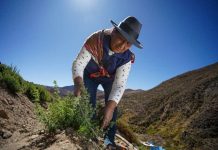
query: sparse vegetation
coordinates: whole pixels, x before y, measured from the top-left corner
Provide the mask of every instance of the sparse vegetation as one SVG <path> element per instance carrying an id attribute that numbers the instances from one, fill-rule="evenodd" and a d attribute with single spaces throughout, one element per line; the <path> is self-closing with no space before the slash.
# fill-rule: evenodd
<path id="1" fill-rule="evenodd" d="M 17 79 L 16 81 L 16 78 L 12 76 L 4 76 L 3 79 L 4 83 L 2 84 L 6 84 L 5 85 L 10 91 L 11 92 L 14 94 L 15 94 L 21 91 L 21 85 L 18 81 Z"/>
<path id="2" fill-rule="evenodd" d="M 71 127 L 80 134 L 88 138 L 88 139 L 92 138 L 96 138 L 103 135 L 103 133 L 100 129 L 100 125 L 99 121 L 95 120 L 92 119 L 93 116 L 95 111 L 89 102 L 89 96 L 85 89 L 83 91 L 81 97 L 74 97 L 73 95 L 69 95 L 65 97 L 60 97 L 58 94 L 58 90 L 56 89 L 54 102 L 50 103 L 47 110 L 42 107 L 38 104 L 36 111 L 39 118 L 45 125 L 50 132 L 54 132 L 58 129 L 64 129 L 68 127 Z M 55 87 L 57 87 L 56 84 Z"/>
<path id="3" fill-rule="evenodd" d="M 24 94 L 33 102 L 38 102 L 42 103 L 47 101 L 51 101 L 52 97 L 52 95 L 48 92 L 46 88 L 40 85 L 37 85 L 33 83 L 25 81 L 20 75 L 18 70 L 16 66 L 8 66 L 4 64 L 0 64 L 0 86 L 4 87 L 10 91 L 11 93 L 15 94 L 19 93 Z"/>
<path id="4" fill-rule="evenodd" d="M 19 74 L 19 73 L 16 67 L 10 66 L 10 67 L 3 64 L 0 64 L 0 85 L 6 87 L 11 93 L 15 94 L 21 91 L 22 91 L 22 84 L 23 80 Z"/>
<path id="5" fill-rule="evenodd" d="M 29 83 L 25 94 L 29 97 L 28 98 L 34 102 L 39 102 L 39 95 L 40 97 L 39 92 L 37 88 L 34 84 Z"/>
<path id="6" fill-rule="evenodd" d="M 217 147 L 217 107 L 217 95 L 218 75 L 217 73 L 218 63 L 213 66 L 207 67 L 196 71 L 181 75 L 165 82 L 154 88 L 148 91 L 137 93 L 132 93 L 125 96 L 125 94 L 119 106 L 122 110 L 118 115 L 122 115 L 118 122 L 118 128 L 125 137 L 126 138 L 133 143 L 139 143 L 136 134 L 143 141 L 153 141 L 155 145 L 162 145 L 166 150 L 181 149 L 213 149 Z M 42 86 L 38 85 L 23 80 L 16 67 L 0 64 L 0 86 L 14 94 L 25 94 L 30 98 L 32 102 L 36 102 L 37 106 L 37 112 L 41 121 L 45 124 L 49 131 L 54 131 L 57 129 L 64 129 L 69 127 L 88 138 L 102 135 L 102 131 L 99 130 L 99 122 L 91 120 L 94 111 L 90 106 L 88 100 L 88 94 L 84 92 L 81 97 L 76 97 L 69 95 L 66 97 L 60 97 L 58 91 L 55 91 L 53 96 Z M 48 103 L 48 107 L 44 108 L 40 104 L 48 101 L 53 103 Z M 139 149 L 143 150 L 147 148 L 139 144 Z M 11 103 L 11 101 L 1 101 L 6 104 Z"/>
<path id="7" fill-rule="evenodd" d="M 140 145 L 140 143 L 137 137 L 130 127 L 129 127 L 127 123 L 125 123 L 125 121 L 121 119 L 118 119 L 117 124 L 119 131 L 124 134 L 128 141 L 132 142 L 130 143 L 136 143 L 134 144 Z"/>
<path id="8" fill-rule="evenodd" d="M 52 97 L 49 91 L 42 86 L 40 85 L 37 86 L 39 93 L 39 98 L 41 103 L 50 102 L 52 99 Z"/>
<path id="9" fill-rule="evenodd" d="M 134 114 L 132 115 L 128 115 L 128 126 L 135 132 L 142 135 L 147 135 L 141 138 L 145 141 L 152 140 L 155 144 L 160 145 L 169 150 L 178 149 L 212 149 L 217 148 L 217 123 L 218 118 L 216 114 L 218 108 L 217 101 L 218 91 L 217 93 L 218 81 L 218 62 L 209 66 L 177 76 L 162 83 L 153 89 L 143 92 L 137 98 L 137 93 L 132 93 L 123 97 L 123 99 L 120 104 L 123 110 L 125 110 L 124 114 Z"/>

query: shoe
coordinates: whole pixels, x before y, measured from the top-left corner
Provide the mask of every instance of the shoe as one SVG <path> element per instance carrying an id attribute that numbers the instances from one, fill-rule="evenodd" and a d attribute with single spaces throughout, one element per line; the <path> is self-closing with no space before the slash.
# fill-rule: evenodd
<path id="1" fill-rule="evenodd" d="M 112 143 L 107 136 L 104 140 L 104 145 L 106 146 L 106 150 L 116 150 L 116 146 L 115 143 Z"/>

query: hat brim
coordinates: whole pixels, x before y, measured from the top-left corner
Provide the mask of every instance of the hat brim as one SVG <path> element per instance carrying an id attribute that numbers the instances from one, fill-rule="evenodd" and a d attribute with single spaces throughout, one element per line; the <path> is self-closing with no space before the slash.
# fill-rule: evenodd
<path id="1" fill-rule="evenodd" d="M 141 49 L 143 48 L 143 45 L 137 40 L 129 36 L 128 33 L 127 33 L 120 28 L 115 22 L 111 20 L 112 25 L 119 31 L 126 40 L 137 47 Z"/>

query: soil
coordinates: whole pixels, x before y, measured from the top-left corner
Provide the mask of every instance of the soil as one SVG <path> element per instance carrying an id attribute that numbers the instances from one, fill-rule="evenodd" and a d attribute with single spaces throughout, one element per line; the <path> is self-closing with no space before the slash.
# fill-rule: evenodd
<path id="1" fill-rule="evenodd" d="M 103 146 L 103 139 L 99 139 L 98 142 L 82 138 L 74 132 L 72 128 L 68 128 L 62 131 L 60 130 L 55 133 L 48 133 L 43 125 L 39 121 L 34 111 L 35 106 L 25 95 L 19 94 L 14 95 L 10 93 L 7 89 L 0 87 L 0 150 L 27 150 L 31 149 L 36 150 L 40 150 L 44 149 L 49 150 L 81 150 L 106 149 Z M 118 139 L 116 139 L 117 144 L 125 148 L 126 144 Z M 127 149 L 132 149 L 131 147 Z"/>

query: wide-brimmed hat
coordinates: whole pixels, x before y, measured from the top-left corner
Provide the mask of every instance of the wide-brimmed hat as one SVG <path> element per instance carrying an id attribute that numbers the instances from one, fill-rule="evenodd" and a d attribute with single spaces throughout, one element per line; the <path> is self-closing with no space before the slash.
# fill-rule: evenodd
<path id="1" fill-rule="evenodd" d="M 131 16 L 129 16 L 119 23 L 119 25 L 118 25 L 113 21 L 111 20 L 112 25 L 119 31 L 126 40 L 137 47 L 142 49 L 143 47 L 141 43 L 137 40 L 141 29 L 142 25 L 135 17 Z"/>

